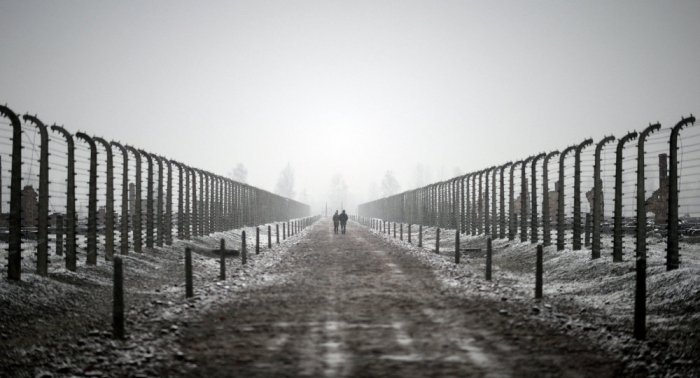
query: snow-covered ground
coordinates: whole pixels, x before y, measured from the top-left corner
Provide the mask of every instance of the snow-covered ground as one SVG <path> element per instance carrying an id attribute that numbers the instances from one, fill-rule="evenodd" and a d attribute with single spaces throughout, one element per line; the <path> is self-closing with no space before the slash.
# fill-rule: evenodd
<path id="1" fill-rule="evenodd" d="M 680 269 L 666 271 L 666 239 L 647 237 L 647 339 L 643 343 L 633 339 L 633 322 L 636 274 L 635 269 L 635 243 L 633 237 L 625 237 L 623 262 L 612 262 L 612 236 L 602 235 L 601 258 L 593 260 L 589 248 L 575 251 L 571 248 L 571 234 L 567 234 L 567 248 L 558 252 L 555 246 L 545 247 L 543 253 L 544 291 L 542 300 L 534 300 L 536 251 L 536 244 L 501 239 L 493 240 L 493 257 L 492 278 L 490 282 L 485 280 L 486 237 L 460 234 L 460 247 L 482 250 L 463 253 L 460 264 L 454 264 L 455 231 L 441 229 L 440 234 L 440 254 L 435 253 L 436 227 L 423 227 L 423 248 L 417 248 L 418 234 L 416 226 L 412 231 L 412 244 L 407 243 L 407 235 L 400 241 L 398 235 L 394 239 L 392 226 L 391 236 L 374 231 L 393 243 L 399 244 L 433 268 L 445 287 L 458 295 L 486 297 L 504 301 L 531 301 L 536 312 L 546 309 L 553 314 L 552 320 L 566 323 L 566 327 L 581 331 L 610 350 L 632 349 L 641 353 L 667 353 L 662 359 L 672 365 L 686 366 L 700 374 L 700 244 L 681 243 Z M 606 339 L 600 340 L 595 330 L 607 330 Z"/>
<path id="2" fill-rule="evenodd" d="M 35 245 L 23 242 L 22 281 L 13 281 L 3 277 L 0 283 L 0 376 L 47 377 L 82 375 L 101 376 L 100 369 L 112 371 L 106 376 L 158 376 L 156 372 L 146 369 L 145 362 L 156 360 L 179 360 L 186 367 L 175 341 L 179 328 L 186 327 L 188 322 L 251 287 L 271 284 L 281 278 L 265 272 L 283 259 L 290 246 L 300 242 L 309 228 L 284 240 L 280 234 L 280 245 L 276 244 L 275 227 L 272 223 L 272 250 L 267 248 L 267 225 L 260 226 L 261 254 L 255 254 L 255 227 L 249 227 L 186 240 L 175 240 L 172 245 L 150 249 L 144 247 L 144 252 L 122 256 L 124 276 L 127 339 L 121 344 L 111 340 L 113 263 L 105 260 L 103 249 L 98 250 L 98 266 L 85 266 L 84 237 L 80 237 L 77 270 L 72 272 L 65 269 L 64 257 L 54 254 L 55 244 L 52 239 L 48 278 L 35 275 Z M 219 280 L 220 264 L 219 255 L 211 250 L 219 248 L 221 238 L 225 240 L 227 249 L 240 249 L 242 231 L 246 231 L 247 265 L 241 265 L 241 258 L 227 258 L 226 281 Z M 192 248 L 193 275 L 195 297 L 185 299 L 184 252 L 186 247 Z M 0 260 L 7 261 L 6 245 L 0 245 Z M 160 325 L 168 323 L 167 329 L 159 329 Z"/>

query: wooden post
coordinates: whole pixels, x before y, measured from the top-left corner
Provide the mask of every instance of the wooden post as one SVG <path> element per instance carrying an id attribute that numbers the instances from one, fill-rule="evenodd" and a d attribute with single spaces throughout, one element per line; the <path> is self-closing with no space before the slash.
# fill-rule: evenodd
<path id="1" fill-rule="evenodd" d="M 492 271 L 492 242 L 491 238 L 487 238 L 487 248 L 486 265 L 486 269 L 485 278 L 487 281 L 491 281 Z"/>
<path id="2" fill-rule="evenodd" d="M 193 296 L 192 267 L 191 248 L 187 247 L 185 250 L 185 264 L 186 286 L 186 298 L 189 298 Z"/>
<path id="3" fill-rule="evenodd" d="M 460 262 L 460 254 L 461 256 L 460 247 L 460 236 L 459 229 L 456 229 L 455 238 L 455 264 L 459 264 Z"/>
<path id="4" fill-rule="evenodd" d="M 440 228 L 438 227 L 436 231 L 435 251 L 435 253 L 439 253 L 440 249 L 439 243 L 440 241 Z"/>
<path id="5" fill-rule="evenodd" d="M 543 279 L 543 248 L 541 244 L 537 246 L 536 267 L 536 275 L 535 298 L 537 299 L 541 299 L 543 295 L 542 293 Z"/>
<path id="6" fill-rule="evenodd" d="M 269 224 L 268 227 L 267 234 L 268 238 L 268 249 L 271 249 L 272 247 L 271 231 L 271 227 Z"/>
<path id="7" fill-rule="evenodd" d="M 401 223 L 400 226 L 400 240 L 403 241 L 403 223 Z"/>
<path id="8" fill-rule="evenodd" d="M 276 227 L 276 242 L 279 246 L 280 242 L 279 225 L 277 222 Z"/>
<path id="9" fill-rule="evenodd" d="M 418 247 L 422 247 L 422 225 L 423 224 L 419 225 L 419 240 Z"/>
<path id="10" fill-rule="evenodd" d="M 408 243 L 411 244 L 411 224 L 408 224 L 408 231 L 407 229 L 408 235 Z"/>
<path id="11" fill-rule="evenodd" d="M 123 340 L 125 335 L 124 324 L 125 324 L 124 317 L 124 308 L 123 285 L 123 271 L 122 260 L 120 256 L 116 256 L 113 260 L 114 264 L 113 279 L 113 339 Z"/>
<path id="12" fill-rule="evenodd" d="M 241 244 L 242 242 L 241 253 L 241 264 L 244 265 L 247 263 L 247 249 L 246 236 L 246 232 L 242 230 L 242 239 Z"/>
<path id="13" fill-rule="evenodd" d="M 225 251 L 225 240 L 221 237 L 220 244 L 220 280 L 226 280 L 226 272 Z"/>
<path id="14" fill-rule="evenodd" d="M 260 231 L 259 227 L 256 227 L 256 241 L 255 250 L 256 254 L 259 254 L 260 250 Z"/>

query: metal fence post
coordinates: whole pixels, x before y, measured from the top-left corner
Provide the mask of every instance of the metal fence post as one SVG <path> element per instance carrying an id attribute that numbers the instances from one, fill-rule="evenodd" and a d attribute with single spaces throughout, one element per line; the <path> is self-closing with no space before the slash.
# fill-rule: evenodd
<path id="1" fill-rule="evenodd" d="M 527 164 L 531 162 L 534 158 L 534 156 L 530 156 L 524 161 L 521 166 L 521 193 L 520 226 L 520 239 L 523 243 L 527 241 L 527 204 L 528 206 L 527 197 L 527 185 L 526 170 Z"/>

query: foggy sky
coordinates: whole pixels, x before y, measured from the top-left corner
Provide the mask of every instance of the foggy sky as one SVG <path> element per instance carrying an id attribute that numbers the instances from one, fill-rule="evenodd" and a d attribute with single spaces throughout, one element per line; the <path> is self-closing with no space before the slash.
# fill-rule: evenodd
<path id="1" fill-rule="evenodd" d="M 246 165 L 250 184 L 273 191 L 279 173 L 289 162 L 296 172 L 296 193 L 305 190 L 316 213 L 327 199 L 333 175 L 342 174 L 356 203 L 365 201 L 372 181 L 379 187 L 386 170 L 393 170 L 403 190 L 412 189 L 416 163 L 428 168 L 433 181 L 565 147 L 591 137 L 597 141 L 610 134 L 619 136 L 657 121 L 667 128 L 692 112 L 700 114 L 700 1 L 647 2 L 557 1 L 366 1 L 239 1 L 0 1 L 0 101 L 16 112 L 37 114 L 42 121 L 135 146 L 224 176 L 240 162 Z"/>

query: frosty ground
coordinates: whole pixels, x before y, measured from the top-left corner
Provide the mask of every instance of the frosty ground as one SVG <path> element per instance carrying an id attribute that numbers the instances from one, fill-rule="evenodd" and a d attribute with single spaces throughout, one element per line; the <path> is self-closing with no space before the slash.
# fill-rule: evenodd
<path id="1" fill-rule="evenodd" d="M 158 248 L 125 257 L 128 338 L 124 342 L 111 340 L 111 264 L 101 259 L 97 267 L 85 267 L 83 254 L 76 273 L 66 271 L 59 256 L 52 255 L 49 278 L 33 275 L 33 257 L 25 252 L 22 283 L 0 279 L 0 376 L 127 376 L 192 375 L 199 370 L 196 353 L 188 349 L 193 332 L 230 308 L 259 302 L 255 295 L 269 288 L 286 285 L 295 273 L 285 270 L 286 264 L 305 255 L 312 248 L 305 236 L 321 224 L 317 224 L 257 255 L 251 250 L 247 266 L 240 266 L 240 260 L 233 259 L 228 262 L 228 280 L 218 281 L 218 258 L 210 250 L 218 247 L 219 238 L 225 238 L 228 246 L 240 246 L 240 230 L 215 234 L 190 241 L 178 241 L 168 248 Z M 624 263 L 612 263 L 610 239 L 604 241 L 603 258 L 591 261 L 589 251 L 557 251 L 552 247 L 545 248 L 545 299 L 540 301 L 533 300 L 534 276 L 534 248 L 532 244 L 495 240 L 493 282 L 483 280 L 485 238 L 462 235 L 462 245 L 482 251 L 467 253 L 459 265 L 453 263 L 454 231 L 441 230 L 441 253 L 434 253 L 435 229 L 425 228 L 423 249 L 416 247 L 417 231 L 412 236 L 413 244 L 371 231 L 391 246 L 392 255 L 432 270 L 436 281 L 435 295 L 471 303 L 475 300 L 485 303 L 485 311 L 478 315 L 503 326 L 512 343 L 529 344 L 528 335 L 537 329 L 574 338 L 587 348 L 598 350 L 621 364 L 620 375 L 655 376 L 699 376 L 700 257 L 694 245 L 682 245 L 681 269 L 667 273 L 664 264 L 664 246 L 660 241 L 649 245 L 648 316 L 648 341 L 640 342 L 631 339 L 634 276 L 632 243 L 626 243 Z M 195 248 L 195 299 L 184 299 L 183 251 L 186 245 Z M 249 247 L 254 241 L 254 228 L 246 228 Z M 328 369 L 324 373 L 341 375 L 341 371 Z M 264 231 L 261 238 L 266 243 L 267 237 Z"/>

